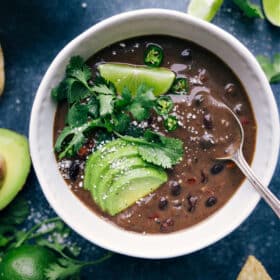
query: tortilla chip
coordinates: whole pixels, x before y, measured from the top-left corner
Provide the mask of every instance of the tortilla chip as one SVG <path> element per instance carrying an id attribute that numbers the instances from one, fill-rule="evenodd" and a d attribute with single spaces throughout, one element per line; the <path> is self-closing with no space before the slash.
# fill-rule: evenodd
<path id="1" fill-rule="evenodd" d="M 250 255 L 247 260 L 238 276 L 236 280 L 272 280 L 272 279 L 268 274 L 266 270 L 262 264 L 253 256 Z"/>
<path id="2" fill-rule="evenodd" d="M 2 95 L 4 88 L 5 80 L 4 65 L 4 59 L 2 49 L 0 44 L 0 96 Z"/>

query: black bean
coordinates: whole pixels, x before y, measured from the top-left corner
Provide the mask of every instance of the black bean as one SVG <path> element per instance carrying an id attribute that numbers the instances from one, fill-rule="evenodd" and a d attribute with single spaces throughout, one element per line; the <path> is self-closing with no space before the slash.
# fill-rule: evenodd
<path id="1" fill-rule="evenodd" d="M 174 220 L 171 218 L 169 218 L 167 219 L 161 223 L 160 227 L 160 231 L 164 232 L 168 231 L 168 228 L 172 226 L 174 226 Z"/>
<path id="2" fill-rule="evenodd" d="M 205 99 L 203 95 L 201 94 L 197 94 L 194 98 L 194 99 L 196 106 L 200 106 L 204 100 Z"/>
<path id="3" fill-rule="evenodd" d="M 226 94 L 232 95 L 236 93 L 236 89 L 234 84 L 230 83 L 229 83 L 225 86 L 224 90 L 225 89 Z"/>
<path id="4" fill-rule="evenodd" d="M 239 104 L 236 104 L 233 109 L 234 112 L 239 115 L 242 113 L 243 106 L 240 102 Z"/>
<path id="5" fill-rule="evenodd" d="M 215 163 L 217 164 L 214 164 L 210 170 L 211 174 L 215 175 L 223 171 L 224 167 L 224 164 L 220 163 Z"/>
<path id="6" fill-rule="evenodd" d="M 211 147 L 215 144 L 214 136 L 211 134 L 206 133 L 206 134 L 203 135 L 200 140 L 200 144 L 203 149 L 209 149 Z"/>
<path id="7" fill-rule="evenodd" d="M 173 226 L 174 224 L 174 220 L 172 218 L 168 218 L 166 221 L 167 225 L 169 226 Z"/>
<path id="8" fill-rule="evenodd" d="M 198 201 L 198 196 L 189 195 L 187 198 L 188 204 L 188 208 L 187 208 L 189 212 L 193 212 L 194 211 Z"/>
<path id="9" fill-rule="evenodd" d="M 213 123 L 211 114 L 207 113 L 209 114 L 205 114 L 203 117 L 203 123 L 206 129 L 212 129 L 213 127 Z"/>
<path id="10" fill-rule="evenodd" d="M 160 210 L 165 210 L 166 209 L 168 205 L 168 201 L 165 197 L 161 197 L 159 201 L 158 206 Z"/>
<path id="11" fill-rule="evenodd" d="M 217 203 L 217 198 L 215 196 L 211 196 L 206 200 L 205 205 L 207 207 L 211 207 Z"/>
<path id="12" fill-rule="evenodd" d="M 76 181 L 78 175 L 80 170 L 80 166 L 78 161 L 73 161 L 70 166 L 69 171 L 69 177 L 72 181 Z"/>
<path id="13" fill-rule="evenodd" d="M 181 189 L 182 189 L 180 184 L 176 181 L 172 181 L 169 183 L 170 187 L 170 192 L 173 196 L 177 196 L 180 195 L 181 191 Z"/>
<path id="14" fill-rule="evenodd" d="M 191 49 L 188 48 L 184 50 L 181 52 L 181 57 L 186 58 L 191 58 L 192 56 Z"/>

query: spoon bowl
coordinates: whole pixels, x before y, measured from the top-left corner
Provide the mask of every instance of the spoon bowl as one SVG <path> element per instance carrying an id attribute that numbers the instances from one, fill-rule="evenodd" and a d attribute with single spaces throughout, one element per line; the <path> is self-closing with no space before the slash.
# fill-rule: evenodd
<path id="1" fill-rule="evenodd" d="M 223 106 L 223 108 L 227 109 L 233 117 L 234 120 L 238 126 L 240 134 L 240 143 L 236 145 L 231 145 L 225 150 L 226 155 L 221 157 L 216 157 L 216 160 L 223 160 L 221 161 L 229 160 L 233 161 L 239 168 L 249 181 L 254 188 L 272 209 L 280 219 L 280 202 L 278 198 L 266 187 L 262 183 L 251 168 L 244 157 L 243 152 L 244 136 L 244 132 L 243 127 L 239 119 L 235 113 L 224 103 L 220 103 L 219 106 Z"/>

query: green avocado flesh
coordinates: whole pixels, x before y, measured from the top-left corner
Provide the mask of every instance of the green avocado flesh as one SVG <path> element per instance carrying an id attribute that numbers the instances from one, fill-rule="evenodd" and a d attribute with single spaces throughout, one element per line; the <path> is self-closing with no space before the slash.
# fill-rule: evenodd
<path id="1" fill-rule="evenodd" d="M 122 140 L 118 139 L 105 144 L 102 148 L 91 155 L 87 161 L 85 171 L 85 188 L 90 191 L 93 198 L 97 205 L 104 211 L 113 216 L 119 213 L 130 206 L 138 200 L 157 189 L 160 185 L 167 181 L 167 175 L 163 169 L 155 166 L 144 161 L 138 153 L 138 148 L 132 144 Z"/>
<path id="2" fill-rule="evenodd" d="M 4 177 L 0 181 L 0 210 L 7 206 L 14 198 L 23 186 L 27 178 L 29 171 L 30 171 L 31 161 L 29 153 L 28 143 L 27 139 L 23 136 L 15 132 L 5 129 L 0 128 L 0 154 L 2 161 L 2 165 L 4 161 L 4 174 L 0 177 Z"/>

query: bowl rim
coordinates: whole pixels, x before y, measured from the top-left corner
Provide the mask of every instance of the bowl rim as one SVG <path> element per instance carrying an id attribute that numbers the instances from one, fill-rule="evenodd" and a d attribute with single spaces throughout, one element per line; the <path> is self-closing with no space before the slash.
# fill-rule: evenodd
<path id="1" fill-rule="evenodd" d="M 228 222 L 221 232 L 210 238 L 205 238 L 199 245 L 189 250 L 183 246 L 171 251 L 166 250 L 164 254 L 160 251 L 151 253 L 148 256 L 146 251 L 137 252 L 133 249 L 115 245 L 111 242 L 108 242 L 103 239 L 96 236 L 90 236 L 76 226 L 75 221 L 71 221 L 63 211 L 62 205 L 54 205 L 44 179 L 46 175 L 39 169 L 40 161 L 37 155 L 37 151 L 34 147 L 36 142 L 36 117 L 38 113 L 37 109 L 41 103 L 44 96 L 43 88 L 48 82 L 50 74 L 55 69 L 59 62 L 61 57 L 70 50 L 75 49 L 77 45 L 98 30 L 133 17 L 142 17 L 154 15 L 161 16 L 177 17 L 187 22 L 195 25 L 221 37 L 233 44 L 246 56 L 248 63 L 254 67 L 257 75 L 261 80 L 263 85 L 266 89 L 267 95 L 266 97 L 272 114 L 274 126 L 274 134 L 278 140 L 280 139 L 279 118 L 276 102 L 269 84 L 264 74 L 255 58 L 247 48 L 233 36 L 222 29 L 212 24 L 178 11 L 163 9 L 141 9 L 118 14 L 108 18 L 94 25 L 76 37 L 63 48 L 57 55 L 50 65 L 41 82 L 39 87 L 32 107 L 29 130 L 30 148 L 31 156 L 35 172 L 44 194 L 50 205 L 62 220 L 83 237 L 91 242 L 109 250 L 126 255 L 137 257 L 153 259 L 160 259 L 176 257 L 196 251 L 212 244 L 229 234 L 241 224 L 252 212 L 256 206 L 260 198 L 257 193 L 248 203 L 248 207 L 242 211 L 238 218 Z M 271 179 L 277 164 L 280 141 L 278 141 L 278 145 L 273 146 L 273 156 L 270 160 L 269 169 L 266 174 L 269 182 Z M 167 238 L 159 237 L 163 240 L 167 240 Z M 130 233 L 132 237 L 135 233 Z M 155 237 L 160 235 L 152 235 Z M 174 235 L 179 232 L 175 232 Z"/>

